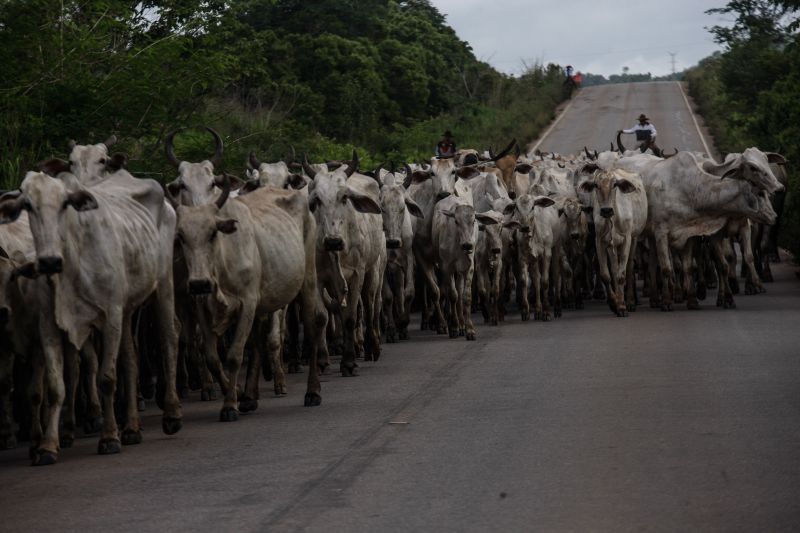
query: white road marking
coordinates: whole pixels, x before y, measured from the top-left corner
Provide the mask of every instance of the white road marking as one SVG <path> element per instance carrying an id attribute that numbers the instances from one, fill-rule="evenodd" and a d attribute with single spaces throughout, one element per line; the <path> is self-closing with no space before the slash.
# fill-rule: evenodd
<path id="1" fill-rule="evenodd" d="M 688 99 L 682 87 L 681 82 L 677 81 L 675 82 L 677 85 L 685 103 L 691 117 L 695 127 L 703 145 L 708 156 L 714 159 L 713 153 L 710 149 L 700 128 L 694 112 L 693 111 L 688 101 Z"/>

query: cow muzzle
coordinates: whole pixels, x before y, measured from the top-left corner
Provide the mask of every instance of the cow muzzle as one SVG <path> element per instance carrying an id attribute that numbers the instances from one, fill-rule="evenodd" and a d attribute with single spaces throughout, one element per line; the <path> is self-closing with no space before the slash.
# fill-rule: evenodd
<path id="1" fill-rule="evenodd" d="M 515 191 L 509 191 L 508 194 L 510 199 L 514 200 L 515 198 L 516 200 L 517 195 Z"/>
<path id="2" fill-rule="evenodd" d="M 491 250 L 492 254 L 494 254 L 496 255 L 501 253 L 501 248 L 497 247 L 499 248 L 492 248 Z"/>
<path id="3" fill-rule="evenodd" d="M 611 218 L 614 214 L 614 209 L 609 207 L 604 207 L 600 209 L 600 213 L 601 217 L 606 218 Z"/>
<path id="4" fill-rule="evenodd" d="M 463 243 L 462 246 L 462 250 L 468 253 L 470 253 L 473 251 L 474 247 L 475 246 L 471 243 Z"/>
<path id="5" fill-rule="evenodd" d="M 326 251 L 344 251 L 344 240 L 340 237 L 324 237 L 324 247 Z"/>
<path id="6" fill-rule="evenodd" d="M 528 226 L 522 226 L 524 227 L 520 227 L 519 230 L 520 232 L 526 234 L 530 233 L 530 227 Z"/>
<path id="7" fill-rule="evenodd" d="M 387 239 L 386 241 L 386 245 L 387 249 L 397 249 L 401 247 L 401 241 L 398 239 Z"/>
<path id="8" fill-rule="evenodd" d="M 446 198 L 451 195 L 451 193 L 444 191 L 440 191 L 437 195 L 437 201 Z"/>
<path id="9" fill-rule="evenodd" d="M 579 240 L 580 236 L 580 234 L 578 233 L 570 233 L 570 237 L 571 239 L 576 241 Z"/>
<path id="10" fill-rule="evenodd" d="M 4 325 L 8 323 L 10 319 L 10 308 L 3 306 L 4 307 L 0 307 L 0 325 Z"/>
<path id="11" fill-rule="evenodd" d="M 61 273 L 63 270 L 63 258 L 56 256 L 46 256 L 38 258 L 37 265 L 37 270 L 41 273 L 47 275 Z"/>
<path id="12" fill-rule="evenodd" d="M 210 280 L 206 279 L 193 279 L 188 281 L 188 290 L 190 295 L 209 295 L 212 291 L 212 284 Z"/>

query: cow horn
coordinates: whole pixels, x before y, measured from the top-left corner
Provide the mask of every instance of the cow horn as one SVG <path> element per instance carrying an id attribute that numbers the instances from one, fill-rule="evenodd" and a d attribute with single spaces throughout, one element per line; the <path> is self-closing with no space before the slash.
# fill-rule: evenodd
<path id="1" fill-rule="evenodd" d="M 566 165 L 562 163 L 558 162 L 560 163 L 557 163 L 558 167 L 561 168 L 565 168 Z"/>
<path id="2" fill-rule="evenodd" d="M 594 158 L 592 159 L 597 160 L 599 156 L 599 155 L 597 150 L 595 148 L 594 153 Z"/>
<path id="3" fill-rule="evenodd" d="M 621 131 L 617 133 L 617 143 L 620 153 L 624 153 L 626 150 L 623 144 L 622 145 L 621 136 L 622 132 Z"/>
<path id="4" fill-rule="evenodd" d="M 516 143 L 514 148 L 516 157 L 519 158 L 521 154 L 521 149 L 518 143 Z"/>
<path id="5" fill-rule="evenodd" d="M 352 159 L 348 163 L 348 168 L 345 172 L 346 177 L 350 177 L 356 172 L 358 168 L 359 162 L 358 156 L 354 148 Z"/>
<path id="6" fill-rule="evenodd" d="M 52 158 L 52 159 L 38 163 L 35 169 L 52 177 L 56 177 L 60 173 L 70 171 L 70 163 L 64 160 L 56 158 Z"/>
<path id="7" fill-rule="evenodd" d="M 614 145 L 613 142 L 614 141 L 610 142 L 610 151 L 615 151 Z"/>
<path id="8" fill-rule="evenodd" d="M 215 151 L 214 155 L 210 160 L 212 164 L 216 167 L 222 164 L 222 160 L 223 150 L 224 148 L 222 139 L 216 131 L 210 127 L 206 126 L 205 129 L 214 137 L 215 141 Z"/>
<path id="9" fill-rule="evenodd" d="M 317 173 L 314 169 L 309 163 L 306 155 L 304 155 L 303 158 L 303 164 L 302 162 L 303 169 L 307 175 L 313 181 Z"/>
<path id="10" fill-rule="evenodd" d="M 77 144 L 75 140 L 74 139 L 70 139 L 68 143 L 68 146 L 71 152 L 74 149 Z"/>
<path id="11" fill-rule="evenodd" d="M 413 171 L 412 170 L 407 162 L 404 162 L 404 166 L 406 173 L 406 174 L 405 178 L 403 182 L 403 186 L 407 189 L 410 185 L 412 180 Z"/>
<path id="12" fill-rule="evenodd" d="M 178 132 L 183 130 L 183 128 L 179 128 L 170 132 L 167 136 L 165 140 L 165 151 L 167 159 L 171 164 L 177 168 L 180 166 L 180 162 L 175 155 L 174 150 L 173 141 L 174 143 L 174 137 Z"/>
<path id="13" fill-rule="evenodd" d="M 215 184 L 221 187 L 222 191 L 220 195 L 215 202 L 218 209 L 222 208 L 228 199 L 231 189 L 231 185 L 230 180 L 227 174 L 222 174 L 224 175 L 215 178 Z"/>
<path id="14" fill-rule="evenodd" d="M 174 207 L 178 207 L 178 202 L 171 192 L 169 186 L 171 184 L 163 184 L 162 187 L 164 191 L 165 196 L 170 204 Z"/>
<path id="15" fill-rule="evenodd" d="M 112 146 L 117 143 L 117 139 L 116 135 L 113 134 L 107 138 L 104 142 L 103 144 L 108 148 Z"/>
<path id="16" fill-rule="evenodd" d="M 292 164 L 296 159 L 296 153 L 295 149 L 293 145 L 290 145 L 290 152 L 291 153 L 287 154 L 287 158 L 285 162 L 288 166 Z"/>
<path id="17" fill-rule="evenodd" d="M 259 169 L 261 164 L 261 163 L 257 158 L 254 151 L 251 151 L 249 155 L 249 162 L 250 166 L 254 169 Z"/>
<path id="18" fill-rule="evenodd" d="M 587 157 L 587 159 L 588 157 L 591 161 L 592 157 L 586 146 L 584 146 L 584 150 Z"/>
<path id="19" fill-rule="evenodd" d="M 492 158 L 492 161 L 496 161 L 504 157 L 509 154 L 516 144 L 516 139 L 514 138 L 505 149 L 498 154 Z"/>
<path id="20" fill-rule="evenodd" d="M 676 147 L 675 149 L 675 153 L 671 154 L 667 154 L 666 152 L 662 152 L 663 154 L 663 158 L 666 159 L 673 157 L 677 154 L 679 150 Z"/>

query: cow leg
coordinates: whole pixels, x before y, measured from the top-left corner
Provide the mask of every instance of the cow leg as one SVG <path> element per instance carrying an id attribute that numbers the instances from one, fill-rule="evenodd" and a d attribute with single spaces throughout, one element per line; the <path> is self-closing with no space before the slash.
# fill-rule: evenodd
<path id="1" fill-rule="evenodd" d="M 120 345 L 120 368 L 124 377 L 124 385 L 126 417 L 125 425 L 121 434 L 121 441 L 123 445 L 134 445 L 142 442 L 142 436 L 137 401 L 138 368 L 136 354 L 133 343 L 131 324 L 131 317 L 128 315 L 123 318 Z"/>
<path id="2" fill-rule="evenodd" d="M 321 354 L 327 363 L 328 356 L 325 336 L 328 314 L 325 310 L 317 286 L 317 279 L 312 239 L 312 247 L 307 253 L 307 267 L 305 280 L 300 296 L 301 302 L 304 338 L 304 343 L 309 345 L 308 351 L 310 358 L 308 365 L 307 391 L 304 398 L 304 405 L 307 407 L 320 405 L 322 400 L 321 393 L 319 358 Z"/>
<path id="3" fill-rule="evenodd" d="M 358 319 L 359 297 L 362 293 L 363 284 L 364 282 L 362 274 L 356 274 L 352 279 L 348 281 L 348 286 L 350 290 L 351 300 L 348 306 L 342 310 L 344 346 L 344 350 L 340 363 L 340 371 L 344 377 L 352 377 L 358 375 L 356 359 L 356 330 L 359 326 Z"/>
<path id="4" fill-rule="evenodd" d="M 403 278 L 402 305 L 399 315 L 399 340 L 409 340 L 408 328 L 410 321 L 410 314 L 413 301 L 415 296 L 414 271 L 414 262 L 412 252 L 407 251 L 408 259 L 405 269 L 402 273 Z"/>
<path id="5" fill-rule="evenodd" d="M 475 340 L 476 336 L 475 326 L 474 326 L 471 315 L 472 299 L 472 282 L 474 274 L 474 264 L 471 264 L 469 268 L 464 275 L 461 286 L 462 292 L 461 298 L 463 299 L 462 314 L 463 312 L 466 338 L 467 341 Z"/>
<path id="6" fill-rule="evenodd" d="M 729 264 L 727 258 L 727 247 L 724 239 L 720 238 L 713 238 L 710 242 L 717 266 L 718 271 L 719 285 L 717 302 L 717 306 L 726 309 L 736 307 L 733 297 L 733 293 L 729 283 L 729 271 L 728 273 Z"/>
<path id="7" fill-rule="evenodd" d="M 288 372 L 291 374 L 301 372 L 301 350 L 299 338 L 300 330 L 300 302 L 296 299 L 289 306 L 286 312 L 286 334 L 285 351 L 287 354 Z M 305 342 L 302 349 L 303 357 L 307 356 Z"/>
<path id="8" fill-rule="evenodd" d="M 541 269 L 541 258 L 532 258 L 530 265 L 526 265 L 529 270 L 533 285 L 534 309 L 534 320 L 543 320 L 542 287 L 543 287 Z M 527 279 L 527 274 L 524 278 L 526 299 L 528 298 Z"/>
<path id="9" fill-rule="evenodd" d="M 756 270 L 753 251 L 752 234 L 750 223 L 744 223 L 740 229 L 740 247 L 742 251 L 742 273 L 745 280 L 745 294 L 749 295 L 766 292 L 759 278 Z"/>
<path id="10" fill-rule="evenodd" d="M 180 327 L 175 316 L 175 304 L 171 265 L 168 272 L 159 282 L 155 300 L 156 319 L 159 326 L 159 338 L 162 363 L 163 379 L 159 379 L 159 387 L 158 396 L 163 395 L 162 431 L 168 435 L 177 433 L 182 428 L 182 413 L 180 401 L 177 391 L 177 354 L 179 333 Z M 195 333 L 189 331 L 190 335 Z"/>
<path id="11" fill-rule="evenodd" d="M 628 312 L 635 312 L 637 308 L 636 283 L 635 268 L 635 263 L 634 259 L 638 250 L 638 239 L 632 239 L 630 246 L 630 251 L 625 268 L 626 275 L 625 278 L 625 304 Z"/>
<path id="12" fill-rule="evenodd" d="M 32 373 L 30 381 L 28 385 L 28 396 L 31 410 L 30 431 L 30 440 L 29 455 L 33 461 L 36 457 L 37 451 L 42 444 L 44 433 L 44 422 L 42 418 L 45 383 L 45 372 L 46 372 L 44 355 L 41 347 L 37 347 L 32 350 L 31 359 Z M 52 460 L 55 461 L 55 453 Z"/>
<path id="13" fill-rule="evenodd" d="M 382 286 L 382 310 L 385 322 L 386 343 L 397 343 L 396 314 L 396 306 L 393 291 L 396 290 L 393 286 L 395 281 L 396 273 L 391 272 L 392 266 L 388 266 Z"/>
<path id="14" fill-rule="evenodd" d="M 531 260 L 524 253 L 520 252 L 518 256 L 516 278 L 518 302 L 522 321 L 526 321 L 530 320 L 529 284 L 531 277 L 533 278 L 534 294 L 534 317 L 537 321 L 541 315 L 541 302 L 539 298 L 540 277 L 538 271 L 538 259 Z"/>
<path id="15" fill-rule="evenodd" d="M 616 269 L 616 254 L 613 246 L 608 248 L 602 243 L 597 242 L 596 248 L 599 271 L 599 276 L 606 289 L 607 297 L 607 301 L 612 311 L 616 313 L 616 292 L 612 280 L 612 273 L 609 266 L 609 255 L 611 255 L 612 268 Z"/>
<path id="16" fill-rule="evenodd" d="M 254 324 L 256 301 L 247 301 L 243 304 L 236 324 L 232 341 L 226 352 L 225 371 L 229 383 L 225 395 L 223 406 L 219 418 L 221 422 L 230 422 L 238 420 L 238 378 L 243 360 L 243 353 L 245 345 Z"/>
<path id="17" fill-rule="evenodd" d="M 652 238 L 648 250 L 648 265 L 647 272 L 649 289 L 648 292 L 649 304 L 651 308 L 660 308 L 660 296 L 658 288 L 659 261 L 657 247 L 654 240 Z"/>
<path id="18" fill-rule="evenodd" d="M 123 323 L 122 310 L 112 308 L 107 317 L 101 332 L 103 357 L 98 378 L 98 385 L 102 395 L 103 415 L 103 428 L 98 446 L 98 455 L 121 453 L 121 445 L 114 407 L 114 402 L 117 385 L 117 361 L 122 339 L 122 327 Z M 138 389 L 134 388 L 134 393 Z"/>
<path id="19" fill-rule="evenodd" d="M 562 282 L 562 263 L 560 246 L 557 246 L 551 260 L 551 270 L 553 293 L 553 316 L 559 319 L 562 315 L 562 292 L 561 288 Z"/>
<path id="20" fill-rule="evenodd" d="M 288 392 L 287 384 L 281 356 L 282 350 L 282 335 L 285 312 L 285 308 L 273 313 L 269 321 L 267 340 L 267 348 L 272 365 L 273 381 L 274 389 L 276 396 L 285 396 Z"/>
<path id="21" fill-rule="evenodd" d="M 355 352 L 356 358 L 366 357 L 365 346 L 365 318 L 363 296 L 358 299 L 358 305 L 356 317 L 355 340 Z M 362 291 L 364 290 L 362 285 Z"/>
<path id="22" fill-rule="evenodd" d="M 433 313 L 435 313 L 436 327 L 437 334 L 447 333 L 447 326 L 441 306 L 440 301 L 441 297 L 433 264 L 429 262 L 422 256 L 420 256 L 420 266 L 423 272 L 430 298 L 433 303 Z"/>
<path id="23" fill-rule="evenodd" d="M 673 271 L 667 234 L 657 234 L 655 237 L 655 243 L 662 280 L 661 307 L 661 311 L 672 311 L 673 300 L 672 295 Z M 652 290 L 655 291 L 655 285 Z"/>
<path id="24" fill-rule="evenodd" d="M 626 236 L 622 245 L 615 250 L 614 257 L 612 257 L 614 272 L 613 282 L 615 286 L 615 299 L 616 313 L 618 317 L 627 317 L 627 309 L 625 299 L 625 293 L 627 277 L 627 266 L 630 253 L 631 240 L 630 236 Z"/>
<path id="25" fill-rule="evenodd" d="M 491 268 L 490 277 L 489 281 L 491 284 L 489 291 L 490 325 L 499 325 L 500 317 L 502 273 L 503 271 L 503 260 L 501 256 L 497 256 Z"/>
<path id="26" fill-rule="evenodd" d="M 492 274 L 483 268 L 479 268 L 475 274 L 475 291 L 478 296 L 478 304 L 481 310 L 483 316 L 484 324 L 488 324 L 491 323 L 491 316 L 489 288 L 488 287 L 490 280 L 486 279 Z"/>
<path id="27" fill-rule="evenodd" d="M 15 355 L 12 349 L 7 346 L 3 346 L 0 350 L 0 450 L 5 449 L 11 449 L 16 447 L 16 438 L 14 434 L 13 413 L 13 407 L 11 395 L 13 387 L 14 378 L 13 371 Z M 0 344 L 4 344 L 1 339 Z"/>
<path id="28" fill-rule="evenodd" d="M 265 362 L 264 359 L 272 357 L 263 341 L 267 334 L 266 329 L 269 318 L 255 321 L 246 345 L 250 347 L 247 365 L 244 391 L 237 395 L 239 413 L 255 411 L 258 405 L 259 393 L 259 381 L 263 367 L 270 367 L 263 371 L 266 381 L 272 380 L 273 376 L 271 360 Z M 282 354 L 277 355 L 280 359 Z"/>
<path id="29" fill-rule="evenodd" d="M 725 259 L 727 263 L 728 281 L 732 294 L 739 294 L 740 291 L 738 279 L 736 275 L 737 256 L 736 256 L 734 243 L 732 239 L 728 238 L 724 238 L 723 243 L 725 254 Z"/>
<path id="30" fill-rule="evenodd" d="M 61 429 L 59 436 L 59 440 L 60 448 L 71 448 L 74 442 L 76 425 L 76 403 L 80 381 L 80 357 L 78 351 L 73 347 L 67 343 L 64 347 L 65 379 L 65 397 L 66 409 L 62 412 Z"/>
<path id="31" fill-rule="evenodd" d="M 680 252 L 683 269 L 682 284 L 686 297 L 687 309 L 694 310 L 700 309 L 699 301 L 697 297 L 696 288 L 694 281 L 694 275 L 693 246 L 691 241 L 688 241 Z"/>
<path id="32" fill-rule="evenodd" d="M 541 273 L 541 294 L 542 310 L 541 321 L 550 321 L 552 317 L 552 309 L 549 292 L 550 292 L 550 276 L 552 256 L 552 250 L 545 249 L 542 254 L 540 271 Z"/>

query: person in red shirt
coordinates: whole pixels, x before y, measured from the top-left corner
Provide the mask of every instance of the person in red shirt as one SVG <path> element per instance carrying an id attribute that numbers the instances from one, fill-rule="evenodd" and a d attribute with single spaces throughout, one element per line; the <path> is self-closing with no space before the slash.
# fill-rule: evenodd
<path id="1" fill-rule="evenodd" d="M 453 135 L 451 131 L 447 130 L 444 134 L 442 140 L 437 144 L 436 149 L 436 157 L 441 158 L 451 158 L 455 156 L 456 150 L 456 144 L 453 139 Z"/>

